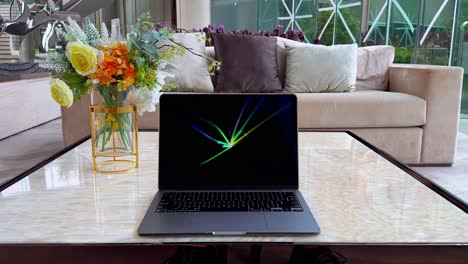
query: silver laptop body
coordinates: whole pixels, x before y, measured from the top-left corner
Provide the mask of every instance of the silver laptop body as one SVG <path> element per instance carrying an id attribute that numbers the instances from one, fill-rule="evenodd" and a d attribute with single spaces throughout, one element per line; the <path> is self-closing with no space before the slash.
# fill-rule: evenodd
<path id="1" fill-rule="evenodd" d="M 159 159 L 159 190 L 150 205 L 138 230 L 139 235 L 184 235 L 194 234 L 227 235 L 263 234 L 315 234 L 321 231 L 298 188 L 298 144 L 297 121 L 297 98 L 290 94 L 164 94 L 160 100 Z"/>

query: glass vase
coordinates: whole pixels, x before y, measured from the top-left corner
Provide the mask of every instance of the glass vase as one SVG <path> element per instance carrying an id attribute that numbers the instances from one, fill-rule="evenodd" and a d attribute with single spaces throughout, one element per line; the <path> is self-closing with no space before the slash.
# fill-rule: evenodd
<path id="1" fill-rule="evenodd" d="M 93 105 L 89 107 L 91 135 L 93 171 L 97 173 L 123 173 L 132 171 L 138 168 L 139 164 L 138 149 L 138 118 L 136 106 L 109 107 L 105 105 Z"/>

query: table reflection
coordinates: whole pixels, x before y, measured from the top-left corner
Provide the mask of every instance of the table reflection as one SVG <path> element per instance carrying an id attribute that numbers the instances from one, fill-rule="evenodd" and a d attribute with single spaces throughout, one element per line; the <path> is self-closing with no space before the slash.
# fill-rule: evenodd
<path id="1" fill-rule="evenodd" d="M 31 190 L 30 183 L 30 179 L 28 178 L 24 178 L 15 184 L 11 186 L 4 190 L 5 191 L 0 192 L 0 196 L 9 197 L 7 196 L 12 196 L 28 192 L 32 191 Z"/>
<path id="2" fill-rule="evenodd" d="M 67 170 L 62 170 L 61 166 L 54 166 L 54 164 L 50 164 L 45 167 L 45 173 L 46 187 L 48 190 L 75 187 L 77 187 L 81 185 L 80 177 L 79 168 L 77 167 L 73 169 L 67 168 Z"/>

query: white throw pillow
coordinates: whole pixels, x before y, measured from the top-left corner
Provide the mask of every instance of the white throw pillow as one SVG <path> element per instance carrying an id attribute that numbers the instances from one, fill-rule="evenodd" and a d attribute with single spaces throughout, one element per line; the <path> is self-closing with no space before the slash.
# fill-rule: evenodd
<path id="1" fill-rule="evenodd" d="M 165 78 L 166 84 L 175 83 L 176 87 L 172 92 L 191 92 L 210 93 L 214 92 L 214 87 L 212 83 L 208 68 L 209 64 L 208 59 L 198 56 L 186 51 L 184 56 L 176 56 L 168 61 L 164 71 L 174 77 L 169 77 Z M 198 35 L 201 33 L 177 33 L 173 35 L 175 41 L 182 44 L 197 54 L 205 54 L 205 42 Z M 171 42 L 165 41 L 160 44 L 163 45 L 175 45 Z"/>
<path id="2" fill-rule="evenodd" d="M 286 73 L 286 63 L 287 55 L 286 46 L 289 46 L 293 47 L 307 44 L 305 43 L 296 41 L 280 37 L 276 37 L 277 39 L 277 60 L 279 75 L 279 77 L 284 88 L 285 83 Z"/>
<path id="3" fill-rule="evenodd" d="M 357 44 L 327 46 L 307 44 L 291 46 L 286 44 L 287 57 L 286 68 L 286 73 L 285 90 L 294 93 L 323 92 L 350 92 L 355 90 L 357 70 Z"/>
<path id="4" fill-rule="evenodd" d="M 388 90 L 388 74 L 390 65 L 393 63 L 394 59 L 395 50 L 393 46 L 379 46 L 371 46 L 358 48 L 357 78 L 356 89 L 367 90 Z"/>

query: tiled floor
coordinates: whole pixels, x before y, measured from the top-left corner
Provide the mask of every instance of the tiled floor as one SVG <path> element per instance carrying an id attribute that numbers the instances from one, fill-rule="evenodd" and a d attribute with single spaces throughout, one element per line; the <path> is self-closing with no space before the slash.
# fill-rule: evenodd
<path id="1" fill-rule="evenodd" d="M 0 185 L 7 180 L 12 178 L 63 148 L 61 129 L 61 120 L 59 119 L 0 141 Z M 414 169 L 441 186 L 451 192 L 468 202 L 468 118 L 460 121 L 460 132 L 458 140 L 457 155 L 455 164 L 451 167 L 419 167 Z"/>
<path id="2" fill-rule="evenodd" d="M 457 153 L 455 162 L 452 167 L 417 167 L 413 169 L 436 183 L 445 189 L 462 199 L 468 203 L 468 130 L 466 133 L 460 132 L 458 136 L 457 147 Z M 468 129 L 468 127 L 464 128 Z"/>
<path id="3" fill-rule="evenodd" d="M 466 119 L 462 119 L 460 120 L 459 131 L 468 135 L 468 116 L 467 114 Z"/>

